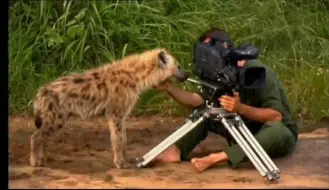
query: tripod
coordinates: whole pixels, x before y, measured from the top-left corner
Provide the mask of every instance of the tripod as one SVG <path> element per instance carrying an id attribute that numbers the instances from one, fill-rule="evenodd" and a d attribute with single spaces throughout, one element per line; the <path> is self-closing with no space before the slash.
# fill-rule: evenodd
<path id="1" fill-rule="evenodd" d="M 269 157 L 267 154 L 251 133 L 244 123 L 242 119 L 238 114 L 234 113 L 230 113 L 226 112 L 222 107 L 218 108 L 213 106 L 213 104 L 209 105 L 206 100 L 206 108 L 201 110 L 196 110 L 186 119 L 185 124 L 147 153 L 141 158 L 136 158 L 138 168 L 142 168 L 148 164 L 156 157 L 164 151 L 170 146 L 175 143 L 189 132 L 195 128 L 200 124 L 207 118 L 212 119 L 216 121 L 220 121 L 226 129 L 245 153 L 249 159 L 259 172 L 262 177 L 267 177 L 267 180 L 271 182 L 277 181 L 280 177 L 280 171 Z"/>

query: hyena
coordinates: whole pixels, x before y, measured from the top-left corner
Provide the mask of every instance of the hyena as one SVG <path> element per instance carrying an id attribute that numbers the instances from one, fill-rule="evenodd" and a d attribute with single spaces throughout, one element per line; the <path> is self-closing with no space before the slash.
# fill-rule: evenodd
<path id="1" fill-rule="evenodd" d="M 187 74 L 180 69 L 177 59 L 165 49 L 159 48 L 138 53 L 132 54 L 112 63 L 88 70 L 82 73 L 74 73 L 61 77 L 54 81 L 41 87 L 37 93 L 33 103 L 36 130 L 31 137 L 30 165 L 36 167 L 41 167 L 45 165 L 47 157 L 46 153 L 49 139 L 65 126 L 66 122 L 70 116 L 77 116 L 84 120 L 95 116 L 105 115 L 108 123 L 114 157 L 114 163 L 117 168 L 129 168 L 130 164 L 126 161 L 125 148 L 127 142 L 125 121 L 127 116 L 130 114 L 141 93 L 167 80 L 171 80 L 176 77 L 180 77 Z"/>

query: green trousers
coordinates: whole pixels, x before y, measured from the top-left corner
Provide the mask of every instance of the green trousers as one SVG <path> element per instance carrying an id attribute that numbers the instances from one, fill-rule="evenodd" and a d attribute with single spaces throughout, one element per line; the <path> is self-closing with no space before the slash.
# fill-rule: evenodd
<path id="1" fill-rule="evenodd" d="M 255 138 L 271 158 L 281 157 L 288 155 L 294 151 L 296 144 L 296 139 L 291 132 L 283 123 L 279 122 L 268 122 L 263 125 L 259 131 L 254 134 Z M 195 147 L 197 145 L 206 138 L 209 131 L 221 135 L 217 130 L 204 123 L 199 126 L 195 128 L 177 142 L 176 141 L 176 146 L 180 149 L 181 153 L 181 160 L 187 160 L 189 154 Z M 228 163 L 234 168 L 238 167 L 240 163 L 250 160 L 243 151 L 238 144 L 234 143 L 233 145 L 224 150 L 228 156 L 229 160 Z"/>

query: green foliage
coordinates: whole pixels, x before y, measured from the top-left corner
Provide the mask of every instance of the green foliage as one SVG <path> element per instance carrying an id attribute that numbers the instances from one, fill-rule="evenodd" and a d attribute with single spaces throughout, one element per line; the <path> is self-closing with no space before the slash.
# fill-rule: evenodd
<path id="1" fill-rule="evenodd" d="M 260 59 L 267 64 L 277 72 L 287 92 L 294 113 L 308 116 L 315 120 L 329 116 L 329 39 L 329 22 L 328 5 L 327 1 L 295 0 L 291 1 L 279 0 L 256 1 L 252 0 L 230 0 L 226 1 L 212 0 L 201 0 L 121 1 L 52 1 L 12 1 L 10 5 L 9 28 L 9 85 L 10 89 L 9 102 L 9 113 L 19 112 L 31 108 L 31 101 L 38 87 L 66 73 L 94 67 L 121 57 L 133 52 L 139 52 L 149 48 L 162 47 L 170 49 L 178 58 L 184 68 L 191 71 L 192 53 L 192 46 L 199 35 L 205 30 L 213 26 L 227 29 L 237 44 L 250 42 L 262 49 Z M 168 98 L 165 94 L 150 91 L 144 94 L 135 110 L 135 114 L 146 113 L 181 114 L 187 111 Z M 196 88 L 189 85 L 186 89 L 193 90 Z"/>

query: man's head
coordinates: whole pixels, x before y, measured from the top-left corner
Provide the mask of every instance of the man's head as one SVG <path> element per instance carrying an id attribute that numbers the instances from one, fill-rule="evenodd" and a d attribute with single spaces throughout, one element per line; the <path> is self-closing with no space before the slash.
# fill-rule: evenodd
<path id="1" fill-rule="evenodd" d="M 216 47 L 221 47 L 225 48 L 225 49 L 229 47 L 233 47 L 233 43 L 228 32 L 226 30 L 215 27 L 213 27 L 203 33 L 199 38 L 199 42 L 203 42 L 209 44 L 213 43 L 214 39 L 216 40 Z M 244 66 L 246 62 L 245 60 L 240 60 L 242 61 L 238 61 L 237 65 L 240 67 L 242 67 Z"/>
<path id="2" fill-rule="evenodd" d="M 199 37 L 199 41 L 201 42 L 202 41 L 206 43 L 212 43 L 213 39 L 216 39 L 219 43 L 229 45 L 227 44 L 228 42 L 232 43 L 232 41 L 228 33 L 228 32 L 223 29 L 218 28 L 214 27 L 212 27 L 212 28 L 206 31 Z"/>
<path id="3" fill-rule="evenodd" d="M 222 84 L 223 88 L 233 88 L 241 86 L 248 88 L 253 88 L 258 81 L 263 79 L 263 68 L 251 68 L 245 67 L 246 61 L 244 60 L 256 59 L 258 55 L 258 48 L 254 47 L 253 45 L 247 44 L 238 48 L 234 47 L 233 43 L 228 34 L 224 29 L 212 28 L 204 33 L 194 47 L 194 73 L 203 80 L 218 81 Z"/>

